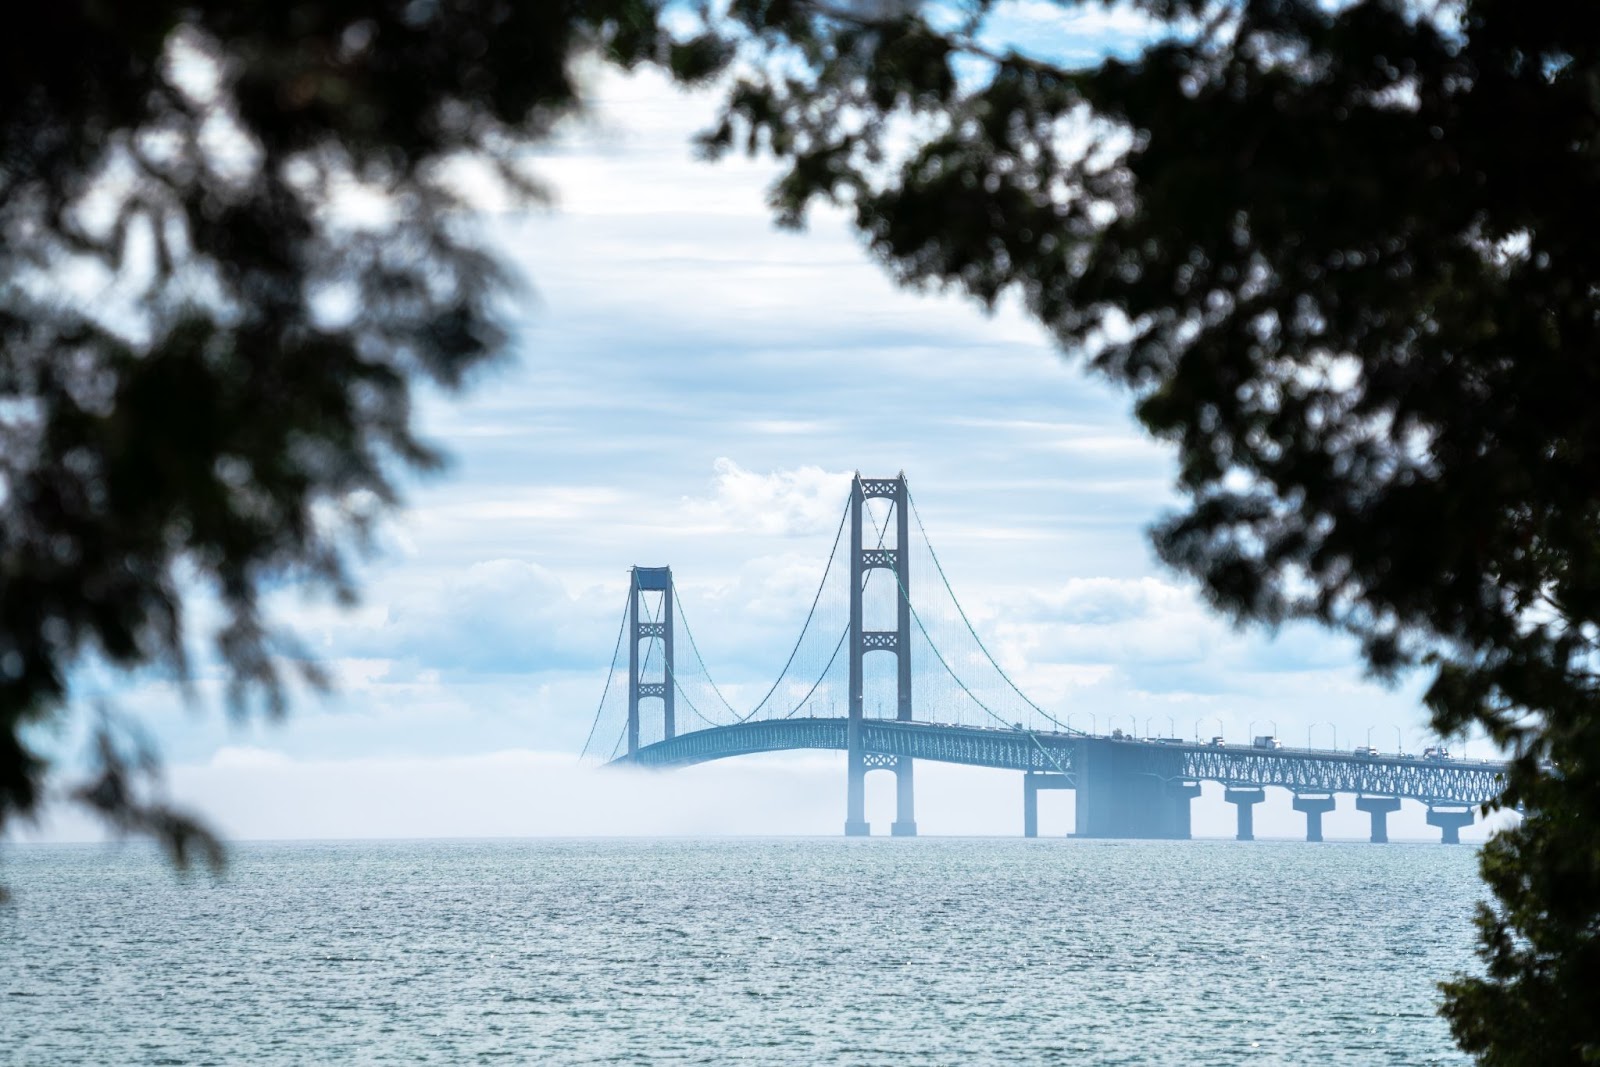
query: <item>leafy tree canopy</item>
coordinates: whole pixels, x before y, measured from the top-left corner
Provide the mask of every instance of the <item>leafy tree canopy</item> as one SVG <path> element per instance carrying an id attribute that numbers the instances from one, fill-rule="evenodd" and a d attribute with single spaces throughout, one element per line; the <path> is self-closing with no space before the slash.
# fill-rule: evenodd
<path id="1" fill-rule="evenodd" d="M 277 639 L 259 604 L 264 584 L 294 576 L 350 593 L 344 557 L 373 513 L 393 499 L 391 468 L 434 459 L 410 429 L 408 390 L 417 379 L 450 384 L 501 348 L 493 307 L 505 280 L 456 212 L 449 166 L 465 157 L 496 164 L 509 187 L 528 193 L 515 153 L 577 104 L 573 57 L 660 63 L 688 81 L 728 68 L 727 108 L 703 147 L 769 152 L 785 164 L 771 197 L 780 221 L 798 225 L 817 199 L 844 205 L 875 255 L 904 283 L 953 286 L 986 303 L 1017 298 L 1074 355 L 1131 390 L 1142 423 L 1176 445 L 1189 506 L 1154 531 L 1158 550 L 1238 620 L 1314 619 L 1356 634 L 1379 675 L 1427 664 L 1435 725 L 1449 734 L 1475 723 L 1520 754 L 1505 798 L 1530 816 L 1483 852 L 1495 903 L 1480 915 L 1486 975 L 1449 984 L 1445 1010 L 1462 1045 L 1491 1063 L 1569 1063 L 1600 1055 L 1600 732 L 1595 675 L 1600 621 L 1600 363 L 1595 357 L 1600 250 L 1592 208 L 1600 155 L 1600 8 L 1558 0 L 1365 0 L 1126 0 L 1150 30 L 1134 53 L 1075 66 L 1053 61 L 1051 43 L 1005 40 L 1011 5 L 985 0 L 732 0 L 693 37 L 669 38 L 653 0 L 352 0 L 114 4 L 85 0 L 19 9 L 0 47 L 0 817 L 34 808 L 43 768 L 19 731 L 62 708 L 70 669 L 88 658 L 183 671 L 185 591 L 206 587 L 223 608 L 218 640 L 236 706 L 281 700 Z M 194 826 L 136 796 L 127 762 L 107 739 L 104 773 L 82 795 L 125 825 L 162 831 L 181 848 Z M 378 210 L 340 211 L 349 194 L 366 194 Z"/>
<path id="2" fill-rule="evenodd" d="M 1008 5 L 733 0 L 740 75 L 706 149 L 769 152 L 786 165 L 771 197 L 780 221 L 797 225 L 817 200 L 843 205 L 874 254 L 904 283 L 956 287 L 986 304 L 1015 297 L 1075 356 L 1132 391 L 1141 423 L 1176 446 L 1188 507 L 1153 531 L 1160 556 L 1199 579 L 1213 603 L 1240 621 L 1313 619 L 1356 635 L 1377 675 L 1427 664 L 1434 725 L 1448 735 L 1476 724 L 1519 755 L 1504 799 L 1530 816 L 1485 849 L 1482 867 L 1497 900 L 1479 916 L 1487 975 L 1447 984 L 1445 1009 L 1460 1043 L 1488 1063 L 1568 1063 L 1600 1059 L 1600 488 L 1600 225 L 1600 6 L 1546 0 L 1322 3 L 1302 0 L 1129 0 L 1150 29 L 1137 54 L 1075 66 L 1052 62 L 1050 41 L 1004 40 Z"/>
<path id="3" fill-rule="evenodd" d="M 572 66 L 587 55 L 625 66 L 650 60 L 692 78 L 717 57 L 705 41 L 672 42 L 646 0 L 393 0 L 69 2 L 19 5 L 0 37 L 0 823 L 37 808 L 45 765 L 28 743 L 27 727 L 64 709 L 71 671 L 92 660 L 119 670 L 150 666 L 187 678 L 186 629 L 199 601 L 218 604 L 215 640 L 235 712 L 283 707 L 283 665 L 298 659 L 263 611 L 262 591 L 291 579 L 352 596 L 347 560 L 373 517 L 394 500 L 394 471 L 437 461 L 411 428 L 410 389 L 421 380 L 452 386 L 503 346 L 495 311 L 508 279 L 476 242 L 450 179 L 464 160 L 496 171 L 510 192 L 533 194 L 517 153 L 580 104 Z M 124 829 L 156 833 L 182 858 L 197 845 L 215 860 L 216 845 L 192 819 L 151 801 L 144 779 L 154 765 L 122 731 L 100 733 L 100 770 L 78 795 Z"/>

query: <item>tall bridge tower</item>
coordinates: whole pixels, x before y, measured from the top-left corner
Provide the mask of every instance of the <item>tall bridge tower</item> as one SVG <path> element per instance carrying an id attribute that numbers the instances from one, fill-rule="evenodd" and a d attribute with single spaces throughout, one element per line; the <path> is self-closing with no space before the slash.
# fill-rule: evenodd
<path id="1" fill-rule="evenodd" d="M 634 756 L 640 746 L 640 699 L 659 698 L 663 706 L 663 740 L 671 740 L 675 735 L 675 709 L 673 673 L 673 607 L 674 597 L 670 567 L 633 567 L 631 573 L 628 626 L 629 632 L 629 667 L 627 753 Z M 662 649 L 660 681 L 641 679 L 640 642 L 660 639 Z M 653 619 L 645 605 L 646 593 L 660 593 L 660 601 Z"/>
<path id="2" fill-rule="evenodd" d="M 1110 737 L 1081 733 L 1035 704 L 988 654 L 928 549 L 940 604 L 953 604 L 977 650 L 1021 703 L 1056 728 L 1041 728 L 1027 711 L 1029 727 L 992 708 L 954 672 L 971 655 L 951 656 L 934 645 L 910 599 L 911 501 L 903 472 L 894 478 L 863 478 L 858 471 L 811 610 L 778 679 L 754 708 L 741 715 L 711 681 L 675 593 L 670 567 L 635 567 L 616 648 L 585 753 L 598 735 L 613 764 L 669 768 L 751 753 L 806 749 L 847 752 L 846 836 L 866 836 L 865 778 L 873 770 L 893 771 L 896 781 L 895 836 L 915 836 L 913 758 L 1022 772 L 1024 835 L 1038 835 L 1038 791 L 1069 788 L 1075 791 L 1075 836 L 1087 838 L 1189 838 L 1190 810 L 1204 782 L 1218 783 L 1236 811 L 1239 840 L 1254 839 L 1254 810 L 1274 787 L 1288 790 L 1307 821 L 1307 839 L 1321 841 L 1323 816 L 1335 810 L 1335 794 L 1355 793 L 1357 810 L 1371 815 L 1373 842 L 1387 841 L 1387 819 L 1408 798 L 1428 805 L 1427 821 L 1452 843 L 1474 822 L 1474 808 L 1502 794 L 1506 765 L 1356 753 L 1200 744 L 1116 732 Z M 950 673 L 961 695 L 913 707 L 912 623 L 917 624 L 917 643 Z M 840 671 L 847 671 L 846 715 L 798 715 L 824 683 L 837 692 Z M 846 662 L 838 661 L 837 606 L 818 616 L 824 591 L 834 600 L 840 580 L 850 581 Z M 820 635 L 831 651 L 819 676 L 805 663 L 790 672 L 809 635 Z M 678 732 L 674 709 L 679 693 L 706 726 Z M 675 627 L 683 626 L 692 668 L 680 679 L 674 659 Z M 626 722 L 621 724 L 621 640 L 629 643 Z M 871 688 L 865 670 L 868 654 L 893 655 L 894 698 L 887 693 L 888 661 L 878 656 Z"/>
<path id="3" fill-rule="evenodd" d="M 916 836 L 912 758 L 864 752 L 864 659 L 868 652 L 889 652 L 897 657 L 896 720 L 912 720 L 908 494 L 903 472 L 891 479 L 867 479 L 857 473 L 852 484 L 850 503 L 851 544 L 850 549 L 849 708 L 847 731 L 847 805 L 846 836 L 867 836 L 871 830 L 865 818 L 865 774 L 871 770 L 892 770 L 897 777 L 897 816 L 890 829 L 893 836 Z M 894 630 L 865 630 L 863 594 L 868 574 L 875 569 L 887 570 L 895 581 L 896 623 Z M 864 502 L 875 497 L 890 500 L 895 526 L 895 541 L 892 549 L 876 539 L 872 547 L 864 547 L 864 530 L 869 518 Z"/>

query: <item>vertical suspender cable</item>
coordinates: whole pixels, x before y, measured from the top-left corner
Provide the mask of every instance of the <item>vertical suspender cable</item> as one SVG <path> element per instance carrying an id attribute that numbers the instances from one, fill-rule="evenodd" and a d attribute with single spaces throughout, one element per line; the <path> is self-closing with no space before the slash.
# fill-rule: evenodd
<path id="1" fill-rule="evenodd" d="M 1023 692 L 997 662 L 982 641 L 966 614 L 954 592 L 927 535 L 924 525 L 907 488 L 906 494 L 919 529 L 941 580 L 957 609 L 959 616 L 981 651 L 1011 689 L 1034 710 L 1064 731 L 1070 733 L 1082 733 L 1061 722 L 1037 704 Z"/>
<path id="2" fill-rule="evenodd" d="M 737 720 L 739 715 L 722 693 L 712 678 L 695 641 L 675 585 L 671 593 L 677 608 L 677 619 L 683 628 L 696 659 L 705 675 L 708 684 L 719 700 Z M 683 695 L 698 716 L 709 725 L 719 725 L 712 722 L 696 708 L 693 703 L 676 683 L 676 675 L 673 671 L 675 688 Z"/>
<path id="3" fill-rule="evenodd" d="M 843 512 L 823 575 L 800 634 L 785 664 L 777 678 L 767 692 L 752 710 L 739 718 L 739 723 L 749 721 L 764 707 L 777 690 L 798 653 L 805 635 L 808 631 L 825 588 L 828 575 L 831 571 L 849 512 L 848 500 Z"/>

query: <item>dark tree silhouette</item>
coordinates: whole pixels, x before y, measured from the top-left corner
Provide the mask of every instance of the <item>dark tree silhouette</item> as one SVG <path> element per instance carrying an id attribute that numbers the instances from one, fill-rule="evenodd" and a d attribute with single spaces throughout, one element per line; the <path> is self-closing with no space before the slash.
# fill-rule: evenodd
<path id="1" fill-rule="evenodd" d="M 412 433 L 410 391 L 421 380 L 452 387 L 503 347 L 495 309 L 509 279 L 477 242 L 449 175 L 465 160 L 490 170 L 519 197 L 535 193 L 517 154 L 580 104 L 571 68 L 585 55 L 625 66 L 649 60 L 691 79 L 719 59 L 714 40 L 674 43 L 658 29 L 655 5 L 641 0 L 530 3 L 505 0 L 198 0 L 109 3 L 70 1 L 18 6 L 0 37 L 0 823 L 37 809 L 45 766 L 28 741 L 28 726 L 66 713 L 72 672 L 90 661 L 187 677 L 185 626 L 198 599 L 219 607 L 215 646 L 228 672 L 227 701 L 236 714 L 282 711 L 288 668 L 317 676 L 263 612 L 262 590 L 291 579 L 352 597 L 347 561 L 374 517 L 395 501 L 395 471 L 436 464 L 436 454 Z M 154 762 L 126 732 L 101 726 L 98 773 L 77 795 L 121 828 L 160 836 L 181 863 L 197 845 L 215 862 L 218 846 L 194 819 L 159 804 L 149 791 Z"/>
<path id="2" fill-rule="evenodd" d="M 1065 42 L 1001 40 L 1004 6 L 733 0 L 745 65 L 706 149 L 768 151 L 786 164 L 771 196 L 780 222 L 798 224 L 816 199 L 843 204 L 874 254 L 902 282 L 956 287 L 985 303 L 1018 298 L 1074 358 L 1127 387 L 1149 432 L 1176 445 L 1188 507 L 1153 531 L 1160 556 L 1199 579 L 1214 605 L 1240 621 L 1316 620 L 1359 636 L 1371 671 L 1386 677 L 1421 664 L 1434 672 L 1426 700 L 1441 733 L 1478 726 L 1518 755 L 1504 799 L 1529 815 L 1486 847 L 1481 865 L 1496 900 L 1479 915 L 1485 975 L 1446 983 L 1444 1010 L 1462 1047 L 1493 1064 L 1589 1063 L 1600 1057 L 1600 354 L 1600 7 L 1547 0 L 1366 0 L 1137 0 L 1120 6 L 1148 18 L 1147 42 L 1132 55 L 1073 68 L 1050 61 Z"/>
<path id="3" fill-rule="evenodd" d="M 450 162 L 471 155 L 526 194 L 516 152 L 578 103 L 570 63 L 585 52 L 622 65 L 653 61 L 692 81 L 733 62 L 726 112 L 705 149 L 769 151 L 787 164 L 772 196 L 780 221 L 797 225 L 817 197 L 845 204 L 871 249 L 903 283 L 955 286 L 985 303 L 1018 298 L 1077 359 L 1128 387 L 1150 432 L 1176 443 L 1189 507 L 1154 531 L 1163 558 L 1200 578 L 1216 606 L 1243 621 L 1311 618 L 1357 635 L 1379 676 L 1425 665 L 1435 726 L 1449 734 L 1476 724 L 1519 754 L 1505 797 L 1530 815 L 1483 851 L 1494 902 L 1479 915 L 1486 974 L 1447 984 L 1445 1009 L 1460 1043 L 1488 1063 L 1577 1063 L 1600 1055 L 1600 440 L 1595 197 L 1600 157 L 1600 8 L 1561 0 L 1366 0 L 1127 0 L 1151 25 L 1137 54 L 1072 68 L 996 41 L 991 0 L 732 0 L 726 16 L 689 41 L 664 36 L 652 0 L 379 0 L 28 5 L 11 16 L 0 52 L 0 818 L 34 809 L 43 768 L 24 740 L 27 724 L 62 714 L 71 670 L 88 659 L 184 672 L 184 606 L 200 591 L 219 602 L 232 707 L 280 707 L 282 650 L 259 601 L 265 584 L 295 577 L 351 595 L 344 559 L 375 511 L 393 502 L 392 469 L 435 459 L 411 431 L 407 398 L 415 380 L 454 384 L 502 345 L 492 309 L 506 279 L 473 239 L 449 184 Z M 106 736 L 104 771 L 81 795 L 121 825 L 162 834 L 182 856 L 196 824 L 141 798 L 132 761 Z"/>

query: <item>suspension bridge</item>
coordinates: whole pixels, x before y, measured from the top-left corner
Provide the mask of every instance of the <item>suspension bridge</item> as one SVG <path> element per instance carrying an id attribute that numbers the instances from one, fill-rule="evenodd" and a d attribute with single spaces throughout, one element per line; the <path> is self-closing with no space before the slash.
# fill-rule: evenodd
<path id="1" fill-rule="evenodd" d="M 755 753 L 791 750 L 841 750 L 847 754 L 845 835 L 866 836 L 864 776 L 880 769 L 896 777 L 895 836 L 915 836 L 914 767 L 918 759 L 1021 771 L 1024 835 L 1036 837 L 1039 790 L 1074 789 L 1076 837 L 1189 838 L 1191 804 L 1205 781 L 1222 783 L 1225 801 L 1236 806 L 1239 840 L 1253 840 L 1253 812 L 1269 786 L 1291 791 L 1295 810 L 1305 814 L 1307 840 L 1322 841 L 1322 817 L 1346 794 L 1371 818 L 1371 841 L 1387 841 L 1387 817 L 1409 799 L 1422 802 L 1445 843 L 1455 843 L 1479 806 L 1500 794 L 1504 764 L 1358 752 L 1247 746 L 1081 731 L 1028 697 L 992 654 L 952 589 L 903 477 L 867 478 L 856 475 L 804 625 L 777 679 L 761 693 L 715 683 L 689 628 L 668 567 L 635 567 L 607 682 L 584 750 L 615 765 L 667 769 Z M 1003 631 L 1004 619 L 985 623 Z"/>

